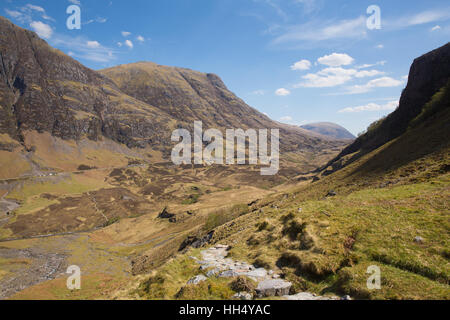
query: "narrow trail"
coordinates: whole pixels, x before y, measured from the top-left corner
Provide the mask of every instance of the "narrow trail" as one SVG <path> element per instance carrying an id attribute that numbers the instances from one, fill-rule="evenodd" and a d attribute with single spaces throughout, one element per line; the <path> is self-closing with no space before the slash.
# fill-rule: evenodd
<path id="1" fill-rule="evenodd" d="M 63 253 L 49 253 L 37 248 L 19 249 L 14 249 L 0 248 L 0 257 L 8 259 L 25 259 L 33 261 L 28 265 L 24 265 L 21 270 L 21 271 L 14 274 L 7 274 L 0 282 L 0 300 L 6 299 L 14 294 L 34 285 L 47 281 L 55 279 L 59 274 L 63 273 L 66 259 L 66 255 Z"/>
<path id="2" fill-rule="evenodd" d="M 94 209 L 98 212 L 104 217 L 106 222 L 110 221 L 109 220 L 105 214 L 104 215 L 103 211 L 98 208 L 98 204 L 95 198 L 95 196 L 92 196 L 90 192 L 87 193 L 87 194 L 91 199 L 94 204 Z"/>
<path id="3" fill-rule="evenodd" d="M 307 292 L 302 292 L 293 294 L 292 289 L 292 283 L 285 280 L 273 270 L 267 270 L 264 268 L 258 268 L 246 262 L 240 261 L 236 261 L 228 257 L 228 251 L 230 247 L 218 244 L 213 247 L 201 251 L 202 260 L 194 259 L 200 266 L 200 270 L 205 272 L 205 275 L 200 274 L 188 281 L 188 284 L 197 284 L 210 278 L 235 278 L 240 276 L 244 276 L 253 280 L 258 284 L 254 295 L 249 292 L 242 292 L 238 293 L 233 297 L 234 299 L 249 300 L 256 298 L 273 297 L 278 296 L 288 300 L 341 300 L 336 296 L 321 296 Z"/>

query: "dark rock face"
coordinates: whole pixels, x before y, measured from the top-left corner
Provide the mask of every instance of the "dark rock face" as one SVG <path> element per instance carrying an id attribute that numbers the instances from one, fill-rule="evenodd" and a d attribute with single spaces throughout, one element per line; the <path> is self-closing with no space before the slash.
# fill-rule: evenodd
<path id="1" fill-rule="evenodd" d="M 167 208 L 165 208 L 162 210 L 163 211 L 159 213 L 158 218 L 163 219 L 171 219 L 175 217 L 175 214 L 172 214 L 167 211 Z"/>
<path id="2" fill-rule="evenodd" d="M 61 52 L 49 46 L 33 32 L 19 28 L 4 18 L 0 17 L 0 133 L 7 133 L 16 139 L 20 138 L 22 130 L 33 130 L 49 132 L 53 135 L 65 139 L 79 139 L 84 136 L 96 141 L 104 136 L 129 146 L 142 146 L 148 143 L 156 143 L 161 140 L 159 132 L 165 132 L 161 129 L 167 129 L 163 123 L 169 117 L 156 109 L 123 94 L 111 80 L 79 63 Z M 159 121 L 152 121 L 156 116 Z"/>
<path id="3" fill-rule="evenodd" d="M 197 236 L 188 236 L 181 244 L 178 251 L 182 251 L 188 247 L 199 248 L 204 246 L 210 242 L 214 234 L 213 230 L 206 235 L 202 237 L 198 238 Z"/>
<path id="4" fill-rule="evenodd" d="M 450 43 L 447 44 L 420 57 L 415 59 L 411 67 L 407 86 L 401 96 L 399 107 L 385 119 L 374 129 L 361 136 L 353 143 L 342 151 L 339 155 L 326 166 L 340 166 L 339 161 L 345 156 L 360 151 L 357 155 L 352 158 L 348 163 L 394 139 L 405 133 L 412 120 L 418 116 L 424 107 L 438 91 L 447 85 L 450 80 Z"/>

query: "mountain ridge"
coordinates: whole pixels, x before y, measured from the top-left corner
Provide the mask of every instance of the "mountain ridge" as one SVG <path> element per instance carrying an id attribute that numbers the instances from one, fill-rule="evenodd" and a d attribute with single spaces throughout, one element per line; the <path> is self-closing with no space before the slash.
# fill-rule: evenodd
<path id="1" fill-rule="evenodd" d="M 203 121 L 206 127 L 265 128 L 269 129 L 279 127 L 281 131 L 280 145 L 283 150 L 296 151 L 300 149 L 315 150 L 337 145 L 329 140 L 311 135 L 306 131 L 276 122 L 249 106 L 228 90 L 222 80 L 216 75 L 203 73 L 183 68 L 159 66 L 154 63 L 145 63 L 147 69 L 150 64 L 153 69 L 152 77 L 143 71 L 134 67 L 141 64 L 123 65 L 100 72 L 87 68 L 75 60 L 50 46 L 33 32 L 18 27 L 5 18 L 0 18 L 0 36 L 1 73 L 0 96 L 1 110 L 0 133 L 5 133 L 23 142 L 23 131 L 49 132 L 53 136 L 66 140 L 71 139 L 78 141 L 84 137 L 96 141 L 105 137 L 131 148 L 150 148 L 158 150 L 168 156 L 171 143 L 170 136 L 172 131 L 178 127 L 191 128 L 194 119 Z M 134 82 L 138 83 L 143 79 L 152 84 L 151 88 L 155 94 L 150 95 L 140 92 L 143 87 L 142 83 L 133 88 L 105 75 L 121 69 L 131 69 Z"/>
<path id="2" fill-rule="evenodd" d="M 317 123 L 312 123 L 300 126 L 302 128 L 308 130 L 327 136 L 338 139 L 355 139 L 356 137 L 345 128 L 335 123 L 329 122 L 315 122 Z"/>

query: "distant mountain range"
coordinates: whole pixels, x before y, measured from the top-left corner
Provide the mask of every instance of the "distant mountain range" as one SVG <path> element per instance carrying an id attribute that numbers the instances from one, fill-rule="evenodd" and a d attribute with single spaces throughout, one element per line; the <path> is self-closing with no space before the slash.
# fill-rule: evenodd
<path id="1" fill-rule="evenodd" d="M 328 122 L 321 122 L 317 123 L 314 123 L 301 126 L 301 128 L 330 137 L 338 139 L 355 139 L 356 137 L 346 129 L 343 127 L 337 124 Z"/>

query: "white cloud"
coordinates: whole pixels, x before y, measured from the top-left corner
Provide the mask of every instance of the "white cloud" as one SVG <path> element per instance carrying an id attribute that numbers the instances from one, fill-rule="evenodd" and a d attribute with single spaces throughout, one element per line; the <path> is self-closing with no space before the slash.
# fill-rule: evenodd
<path id="1" fill-rule="evenodd" d="M 131 32 L 126 31 L 122 31 L 121 33 L 123 37 L 127 37 L 131 35 Z"/>
<path id="2" fill-rule="evenodd" d="M 114 49 L 109 48 L 102 45 L 97 41 L 88 39 L 84 37 L 73 37 L 65 35 L 60 34 L 56 34 L 50 41 L 52 46 L 57 47 L 65 51 L 70 53 L 70 55 L 79 59 L 83 59 L 100 63 L 108 63 L 116 59 L 115 53 Z"/>
<path id="3" fill-rule="evenodd" d="M 5 9 L 5 12 L 10 16 L 14 18 L 18 18 L 18 17 L 22 16 L 22 13 L 18 11 L 13 10 Z"/>
<path id="4" fill-rule="evenodd" d="M 125 45 L 132 49 L 134 46 L 132 41 L 130 40 L 126 40 L 125 43 Z"/>
<path id="5" fill-rule="evenodd" d="M 256 90 L 252 92 L 251 93 L 251 94 L 256 95 L 264 95 L 265 93 L 265 91 L 263 90 Z"/>
<path id="6" fill-rule="evenodd" d="M 91 19 L 87 21 L 82 23 L 84 25 L 88 25 L 95 22 L 99 23 L 103 23 L 107 22 L 107 18 L 99 17 L 95 18 L 97 19 Z"/>
<path id="7" fill-rule="evenodd" d="M 291 67 L 292 70 L 307 70 L 311 68 L 311 62 L 305 59 L 303 60 L 301 60 L 293 64 Z"/>
<path id="8" fill-rule="evenodd" d="M 123 43 L 119 42 L 117 42 L 117 45 L 120 47 L 124 46 L 123 45 Z"/>
<path id="9" fill-rule="evenodd" d="M 139 35 L 136 39 L 140 42 L 144 42 L 145 40 L 143 36 Z"/>
<path id="10" fill-rule="evenodd" d="M 431 31 L 436 31 L 441 29 L 442 28 L 438 25 L 434 26 L 432 29 L 431 27 Z"/>
<path id="11" fill-rule="evenodd" d="M 273 44 L 279 44 L 293 42 L 317 42 L 330 40 L 354 38 L 361 38 L 365 37 L 367 33 L 366 28 L 366 17 L 362 16 L 355 19 L 335 21 L 336 20 L 324 21 L 315 20 L 305 24 L 288 27 L 285 32 L 273 40 Z"/>
<path id="12" fill-rule="evenodd" d="M 276 95 L 281 96 L 286 96 L 290 95 L 291 92 L 288 90 L 284 88 L 279 88 L 281 89 L 277 89 L 275 92 Z"/>
<path id="13" fill-rule="evenodd" d="M 303 5 L 304 11 L 307 14 L 309 14 L 317 10 L 320 6 L 320 4 L 315 0 L 295 0 L 296 3 L 299 3 Z"/>
<path id="14" fill-rule="evenodd" d="M 280 121 L 285 122 L 290 122 L 294 119 L 290 116 L 283 116 L 285 117 L 281 117 L 280 120 Z"/>
<path id="15" fill-rule="evenodd" d="M 437 21 L 446 20 L 450 18 L 450 12 L 449 12 L 445 10 L 429 10 L 431 11 L 426 11 L 418 14 L 414 16 L 409 19 L 409 25 L 418 25 L 432 22 Z"/>
<path id="16" fill-rule="evenodd" d="M 342 109 L 337 112 L 342 113 L 350 113 L 370 111 L 377 111 L 394 110 L 398 107 L 399 103 L 398 101 L 391 101 L 383 105 L 381 105 L 374 103 L 368 103 L 370 104 L 354 107 L 349 107 Z"/>
<path id="17" fill-rule="evenodd" d="M 372 77 L 385 74 L 382 72 L 378 70 L 362 70 L 364 71 L 359 71 L 355 73 L 355 77 L 357 78 Z"/>
<path id="18" fill-rule="evenodd" d="M 379 49 L 383 49 L 384 47 L 384 45 L 382 44 L 380 44 L 375 47 L 375 48 Z"/>
<path id="19" fill-rule="evenodd" d="M 47 24 L 44 23 L 40 21 L 33 21 L 30 23 L 30 27 L 42 38 L 47 39 L 51 38 L 53 31 L 51 27 Z"/>
<path id="20" fill-rule="evenodd" d="M 69 0 L 69 2 L 73 4 L 79 5 L 82 3 L 78 0 Z"/>
<path id="21" fill-rule="evenodd" d="M 344 65 L 349 65 L 353 63 L 354 59 L 350 56 L 346 54 L 334 53 L 330 54 L 332 55 L 328 55 L 318 58 L 319 59 L 317 61 L 321 64 L 326 65 L 332 67 L 338 67 Z"/>
<path id="22" fill-rule="evenodd" d="M 42 7 L 30 4 L 27 4 L 24 8 L 36 11 L 38 12 L 45 13 L 45 11 Z"/>
<path id="23" fill-rule="evenodd" d="M 276 13 L 279 16 L 284 20 L 286 21 L 288 18 L 287 14 L 286 13 L 280 6 L 277 2 L 276 0 L 265 0 L 259 1 L 261 0 L 255 0 L 255 2 L 260 2 L 271 7 Z"/>
<path id="24" fill-rule="evenodd" d="M 364 69 L 380 65 L 383 66 L 388 62 L 384 60 L 385 61 L 379 61 L 374 64 L 365 64 L 355 67 L 358 69 Z"/>
<path id="25" fill-rule="evenodd" d="M 376 88 L 396 87 L 401 85 L 405 82 L 401 80 L 397 80 L 390 77 L 382 77 L 370 81 L 367 83 L 363 85 L 357 85 L 350 87 L 348 93 L 353 94 L 365 93 L 370 91 L 371 89 Z"/>
<path id="26" fill-rule="evenodd" d="M 295 85 L 296 88 L 301 87 L 313 88 L 334 87 L 345 83 L 350 81 L 355 78 L 371 77 L 384 74 L 383 72 L 376 70 L 365 70 L 361 71 L 354 69 L 347 69 L 340 67 L 329 67 L 331 68 L 326 68 L 316 73 L 311 73 L 301 77 L 307 81 Z"/>
<path id="27" fill-rule="evenodd" d="M 389 28 L 402 28 L 412 26 L 425 24 L 440 21 L 445 21 L 450 19 L 450 8 L 446 8 L 432 9 L 415 14 L 401 17 L 396 19 L 392 21 L 386 20 L 384 24 Z"/>
<path id="28" fill-rule="evenodd" d="M 36 12 L 40 14 L 42 18 L 46 20 L 50 20 L 55 21 L 55 20 L 46 14 L 46 12 L 44 8 L 36 5 L 28 4 L 23 7 L 20 8 L 21 11 L 25 13 L 24 14 L 26 17 L 26 19 L 30 19 L 31 21 L 32 14 Z"/>
<path id="29" fill-rule="evenodd" d="M 87 46 L 90 48 L 98 48 L 100 47 L 100 43 L 97 41 L 87 41 Z"/>
<path id="30" fill-rule="evenodd" d="M 47 20 L 56 21 L 55 20 L 47 15 L 44 8 L 35 5 L 29 4 L 28 4 L 24 6 L 17 9 L 19 10 L 13 10 L 5 9 L 5 12 L 11 17 L 18 20 L 21 23 L 31 24 L 35 19 L 33 19 L 33 15 L 37 14 L 43 19 Z"/>
<path id="31" fill-rule="evenodd" d="M 301 77 L 307 81 L 298 84 L 294 87 L 320 88 L 327 87 L 332 87 L 340 85 L 345 83 L 351 80 L 354 74 L 354 70 L 345 69 L 341 68 L 329 68 L 322 70 L 315 74 L 311 73 Z"/>

